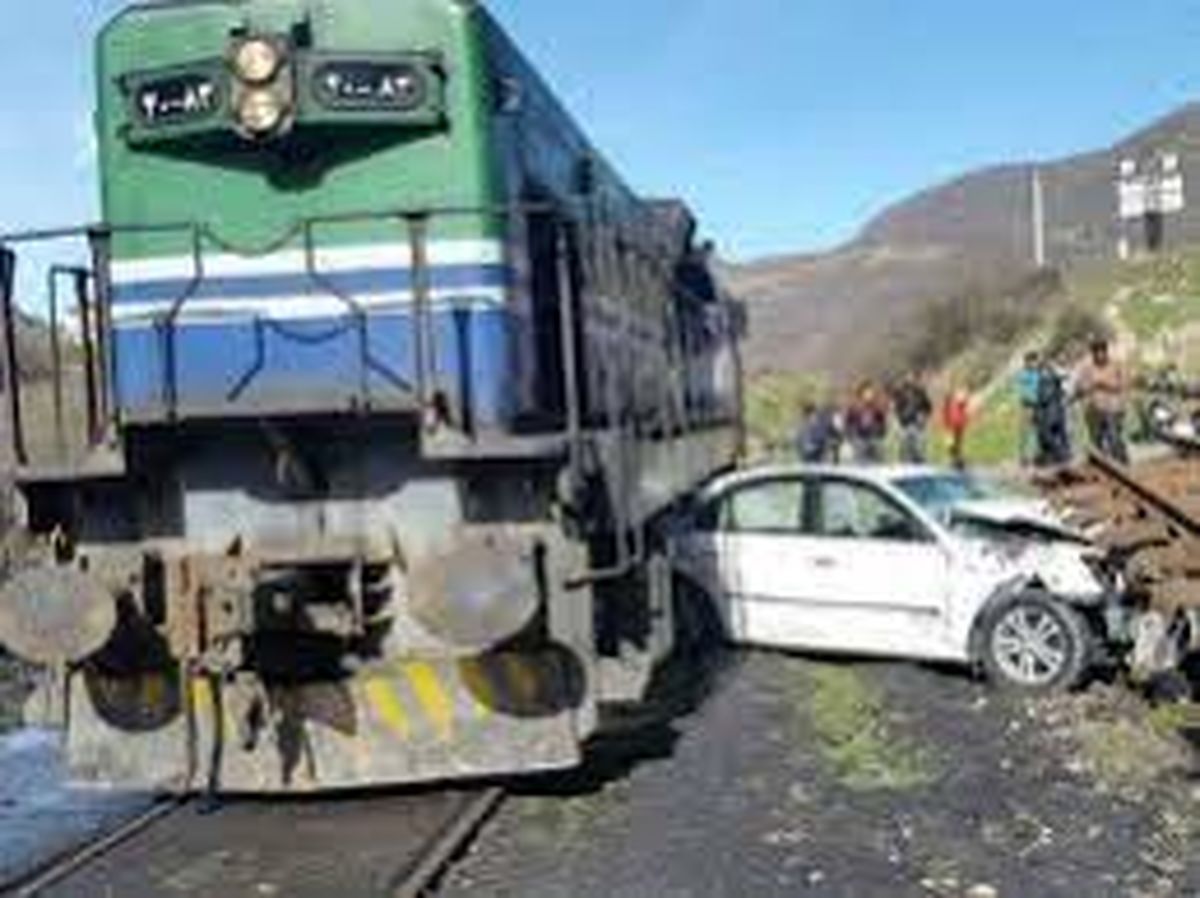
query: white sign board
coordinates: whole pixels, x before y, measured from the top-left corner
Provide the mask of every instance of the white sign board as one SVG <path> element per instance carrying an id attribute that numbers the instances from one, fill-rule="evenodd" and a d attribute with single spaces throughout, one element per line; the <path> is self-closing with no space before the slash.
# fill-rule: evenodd
<path id="1" fill-rule="evenodd" d="M 1157 200 L 1157 211 L 1166 214 L 1173 214 L 1182 212 L 1186 207 L 1184 180 L 1182 174 L 1174 174 L 1163 179 L 1158 183 Z"/>
<path id="2" fill-rule="evenodd" d="M 1118 185 L 1119 214 L 1122 219 L 1132 219 L 1145 217 L 1149 209 L 1147 184 L 1144 179 L 1122 180 Z"/>
<path id="3" fill-rule="evenodd" d="M 1178 214 L 1186 209 L 1186 195 L 1183 174 L 1176 173 L 1165 177 L 1139 176 L 1120 180 L 1117 185 L 1119 209 L 1119 214 L 1122 219 L 1141 218 L 1151 213 L 1168 214 Z"/>

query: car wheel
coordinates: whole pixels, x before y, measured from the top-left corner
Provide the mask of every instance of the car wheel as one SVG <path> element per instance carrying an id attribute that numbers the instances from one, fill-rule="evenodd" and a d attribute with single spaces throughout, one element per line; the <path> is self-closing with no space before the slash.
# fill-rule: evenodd
<path id="1" fill-rule="evenodd" d="M 981 660 L 989 679 L 998 684 L 1012 688 L 1032 692 L 1071 689 L 1081 681 L 1090 663 L 1093 637 L 1086 621 L 1070 606 L 1045 594 L 1030 592 L 1003 604 L 989 613 L 983 624 L 980 635 Z"/>

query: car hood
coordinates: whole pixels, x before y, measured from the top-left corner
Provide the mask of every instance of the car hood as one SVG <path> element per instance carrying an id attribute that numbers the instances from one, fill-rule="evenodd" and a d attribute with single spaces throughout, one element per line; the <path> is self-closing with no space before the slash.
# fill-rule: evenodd
<path id="1" fill-rule="evenodd" d="M 954 513 L 957 520 L 983 523 L 992 537 L 965 540 L 975 569 L 997 578 L 1016 578 L 1039 582 L 1052 594 L 1077 602 L 1094 602 L 1106 595 L 1109 587 L 1093 563 L 1099 552 L 1087 537 L 1063 522 L 1049 505 L 1037 501 L 1016 498 L 972 501 L 956 507 Z"/>
<path id="2" fill-rule="evenodd" d="M 1061 541 L 1088 545 L 1092 541 L 1083 533 L 1067 524 L 1049 503 L 1035 499 L 1011 498 L 997 498 L 966 501 L 955 506 L 952 513 L 956 519 L 981 522 L 1010 533 L 1013 537 L 1035 542 L 1050 542 Z"/>

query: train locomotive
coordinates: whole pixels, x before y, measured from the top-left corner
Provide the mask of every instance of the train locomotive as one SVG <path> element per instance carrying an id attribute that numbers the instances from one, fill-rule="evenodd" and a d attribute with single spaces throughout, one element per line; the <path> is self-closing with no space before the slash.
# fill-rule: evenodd
<path id="1" fill-rule="evenodd" d="M 745 323 L 740 307 L 718 288 L 694 218 L 682 202 L 640 199 L 595 149 L 487 10 L 472 0 L 164 0 L 129 5 L 99 35 L 97 122 L 103 221 L 86 227 L 0 237 L 8 412 L 21 520 L 31 545 L 0 593 L 0 644 L 50 671 L 32 704 L 63 729 L 67 759 L 77 781 L 179 792 L 303 793 L 574 767 L 612 709 L 639 704 L 678 631 L 670 565 L 655 526 L 709 476 L 734 464 L 741 444 L 738 343 Z M 16 297 L 30 244 L 77 239 L 83 261 L 50 270 L 73 285 L 77 308 L 70 328 L 53 317 L 55 422 L 62 431 L 64 385 L 83 436 L 35 452 Z"/>

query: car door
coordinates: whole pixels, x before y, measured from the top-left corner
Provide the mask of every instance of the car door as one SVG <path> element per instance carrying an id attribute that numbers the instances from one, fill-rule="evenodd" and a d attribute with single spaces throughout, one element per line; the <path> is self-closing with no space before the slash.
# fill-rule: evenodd
<path id="1" fill-rule="evenodd" d="M 776 645 L 794 644 L 787 637 L 790 596 L 799 586 L 791 575 L 796 569 L 790 542 L 800 536 L 804 514 L 806 482 L 800 476 L 775 476 L 738 484 L 710 499 L 694 515 L 687 536 L 677 544 L 676 564 L 681 572 L 713 597 L 729 635 L 736 642 Z"/>
<path id="2" fill-rule="evenodd" d="M 808 566 L 804 595 L 808 608 L 804 638 L 811 647 L 877 654 L 933 658 L 949 657 L 947 635 L 952 588 L 952 555 L 926 523 L 898 499 L 874 483 L 852 477 L 829 475 L 812 480 L 808 492 L 803 551 L 796 553 Z"/>
<path id="3" fill-rule="evenodd" d="M 796 555 L 805 517 L 807 481 L 799 476 L 772 478 L 742 486 L 728 494 L 717 509 L 717 570 L 723 602 L 722 612 L 730 638 L 743 643 L 777 646 L 796 646 L 796 598 L 803 594 L 805 565 Z"/>

